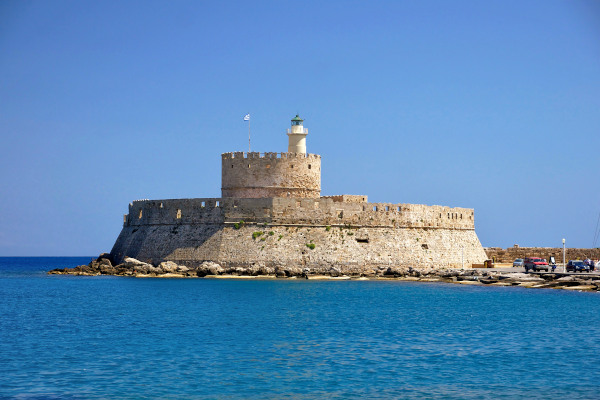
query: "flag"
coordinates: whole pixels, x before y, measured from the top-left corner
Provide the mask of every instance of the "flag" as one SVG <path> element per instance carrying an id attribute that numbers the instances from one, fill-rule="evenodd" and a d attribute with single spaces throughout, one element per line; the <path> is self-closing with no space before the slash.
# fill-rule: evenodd
<path id="1" fill-rule="evenodd" d="M 250 119 L 250 114 L 246 114 L 243 119 L 245 121 L 249 121 Z"/>

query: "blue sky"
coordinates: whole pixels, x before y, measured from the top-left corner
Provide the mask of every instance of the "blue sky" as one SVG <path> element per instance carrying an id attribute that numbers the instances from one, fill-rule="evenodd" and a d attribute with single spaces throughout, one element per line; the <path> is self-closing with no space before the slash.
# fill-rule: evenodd
<path id="1" fill-rule="evenodd" d="M 122 216 L 131 200 L 220 196 L 220 153 L 247 150 L 247 126 L 241 118 L 250 112 L 254 151 L 286 151 L 288 122 L 297 112 L 306 120 L 308 151 L 322 155 L 322 194 L 367 194 L 370 201 L 474 207 L 477 233 L 484 246 L 560 246 L 564 236 L 569 247 L 591 247 L 600 210 L 600 3 L 596 1 L 375 1 L 167 2 L 17 1 L 0 1 L 0 184 L 0 255 L 94 255 L 110 250 L 121 229 Z"/>

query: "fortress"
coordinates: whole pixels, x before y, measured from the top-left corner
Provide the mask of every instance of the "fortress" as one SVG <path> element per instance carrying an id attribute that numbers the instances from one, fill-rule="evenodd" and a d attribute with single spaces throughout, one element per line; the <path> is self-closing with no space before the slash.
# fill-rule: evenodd
<path id="1" fill-rule="evenodd" d="M 335 267 L 343 273 L 358 274 L 365 270 L 400 266 L 407 267 L 469 267 L 486 259 L 486 255 L 474 230 L 474 209 L 394 203 L 368 203 L 367 196 L 353 195 L 321 196 L 321 156 L 306 153 L 306 130 L 297 114 L 287 132 L 289 143 L 287 153 L 234 152 L 222 154 L 222 198 L 210 198 L 157 200 L 140 200 L 130 203 L 128 213 L 124 217 L 122 230 L 111 252 L 113 263 L 121 263 L 127 256 L 156 265 L 164 261 L 173 261 L 180 265 L 195 267 L 206 261 L 215 262 L 226 268 L 283 267 L 308 269 L 313 273 L 320 273 Z"/>

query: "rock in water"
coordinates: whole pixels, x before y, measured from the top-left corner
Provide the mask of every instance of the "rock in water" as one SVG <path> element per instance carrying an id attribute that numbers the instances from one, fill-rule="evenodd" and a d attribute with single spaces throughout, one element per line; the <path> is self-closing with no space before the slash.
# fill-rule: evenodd
<path id="1" fill-rule="evenodd" d="M 158 268 L 159 268 L 165 273 L 173 273 L 177 272 L 178 268 L 178 266 L 175 262 L 171 261 L 164 261 L 159 264 Z"/>

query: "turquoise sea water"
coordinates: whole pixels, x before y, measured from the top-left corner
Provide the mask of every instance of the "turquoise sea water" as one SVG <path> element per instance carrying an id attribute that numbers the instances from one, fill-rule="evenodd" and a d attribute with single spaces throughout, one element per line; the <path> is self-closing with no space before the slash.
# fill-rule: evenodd
<path id="1" fill-rule="evenodd" d="M 102 399 L 111 398 L 212 399 L 419 398 L 442 399 L 600 399 L 600 295 L 594 293 L 383 281 L 230 280 L 47 276 L 46 270 L 89 262 L 89 258 L 0 258 L 0 398 L 35 399 Z"/>

